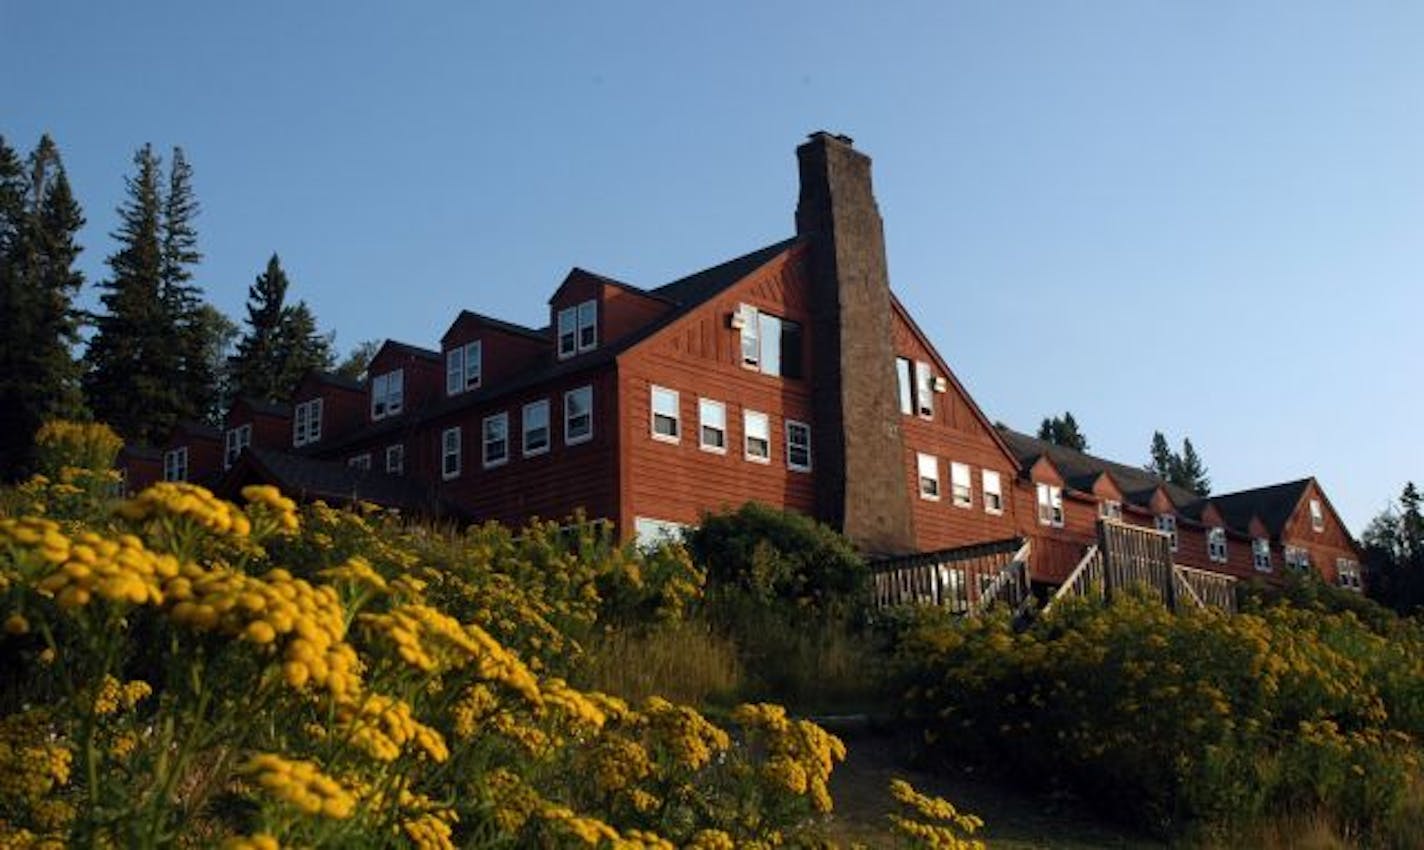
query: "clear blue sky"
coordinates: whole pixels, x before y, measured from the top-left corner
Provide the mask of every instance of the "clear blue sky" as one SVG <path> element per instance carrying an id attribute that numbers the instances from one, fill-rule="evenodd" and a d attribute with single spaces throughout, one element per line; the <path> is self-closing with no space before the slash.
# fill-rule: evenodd
<path id="1" fill-rule="evenodd" d="M 201 204 L 202 283 L 216 305 L 238 319 L 248 285 L 274 250 L 339 346 L 384 336 L 432 346 L 461 307 L 539 325 L 547 296 L 573 265 L 651 286 L 790 235 L 796 194 L 794 147 L 814 128 L 848 133 L 873 159 L 894 287 L 990 417 L 1030 431 L 1043 415 L 1071 408 L 1099 454 L 1140 464 L 1154 429 L 1194 439 L 1221 491 L 1316 474 L 1356 532 L 1410 479 L 1424 480 L 1424 348 L 1419 331 L 1424 306 L 1424 3 L 1056 2 L 633 4 L 113 3 L 0 0 L 0 135 L 27 151 L 44 130 L 56 136 L 88 217 L 84 269 L 99 280 L 132 152 L 144 142 L 188 152 Z"/>

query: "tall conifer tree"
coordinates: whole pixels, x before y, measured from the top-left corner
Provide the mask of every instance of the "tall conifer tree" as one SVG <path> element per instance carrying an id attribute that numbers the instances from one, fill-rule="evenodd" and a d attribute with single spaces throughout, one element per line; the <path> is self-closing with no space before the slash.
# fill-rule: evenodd
<path id="1" fill-rule="evenodd" d="M 82 273 L 73 267 L 81 250 L 76 237 L 85 220 L 72 192 L 56 144 L 45 134 L 28 159 L 28 168 L 21 173 L 15 153 L 0 140 L 0 453 L 0 475 L 15 476 L 27 468 L 33 434 L 44 420 L 59 417 L 76 418 L 83 413 L 78 383 L 79 373 L 72 349 L 77 340 L 79 321 L 72 301 L 82 285 Z"/>
<path id="2" fill-rule="evenodd" d="M 176 331 L 163 299 L 164 261 L 161 161 L 147 144 L 134 157 L 135 174 L 125 178 L 126 200 L 119 208 L 120 226 L 112 235 L 120 248 L 106 259 L 112 274 L 101 283 L 103 311 L 94 321 L 96 331 L 86 353 L 85 393 L 93 413 L 127 440 L 155 444 L 163 440 L 179 418 L 181 386 L 172 337 Z"/>
<path id="3" fill-rule="evenodd" d="M 192 283 L 193 269 L 203 258 L 197 247 L 197 234 L 194 220 L 201 210 L 192 189 L 192 169 L 180 147 L 174 147 L 170 164 L 168 186 L 161 219 L 162 261 L 160 296 L 174 331 L 170 338 L 177 385 L 177 414 L 179 419 L 211 420 L 218 396 L 217 381 L 209 356 L 212 348 L 211 323 L 205 320 L 202 290 Z"/>
<path id="4" fill-rule="evenodd" d="M 258 276 L 248 290 L 246 329 L 230 362 L 230 375 L 234 397 L 248 397 L 261 400 L 276 400 L 279 396 L 279 381 L 282 365 L 277 345 L 284 313 L 288 281 L 277 254 L 272 254 L 263 273 Z"/>

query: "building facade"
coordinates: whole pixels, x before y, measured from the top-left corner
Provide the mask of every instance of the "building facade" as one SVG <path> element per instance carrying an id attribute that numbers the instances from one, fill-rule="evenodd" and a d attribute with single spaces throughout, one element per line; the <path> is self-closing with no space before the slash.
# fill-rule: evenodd
<path id="1" fill-rule="evenodd" d="M 377 352 L 362 383 L 323 374 L 310 374 L 286 405 L 236 403 L 222 433 L 180 428 L 160 454 L 136 450 L 127 456 L 130 487 L 155 474 L 205 481 L 228 493 L 251 481 L 273 482 L 297 497 L 369 501 L 468 521 L 560 519 L 576 512 L 613 522 L 624 537 L 651 537 L 698 521 L 702 514 L 754 500 L 814 515 L 847 533 L 867 554 L 893 556 L 1022 537 L 1031 540 L 1033 578 L 1048 586 L 1061 581 L 1095 538 L 1099 519 L 1150 526 L 1170 535 L 1181 564 L 1241 577 L 1282 575 L 1289 568 L 1311 569 L 1344 586 L 1359 587 L 1358 548 L 1313 478 L 1204 499 L 1159 480 L 1143 470 L 1077 453 L 993 425 L 889 288 L 882 224 L 872 190 L 870 161 L 848 138 L 821 132 L 798 147 L 800 194 L 793 237 L 655 288 L 643 288 L 575 268 L 550 295 L 546 326 L 535 329 L 462 310 L 434 349 L 389 341 Z"/>

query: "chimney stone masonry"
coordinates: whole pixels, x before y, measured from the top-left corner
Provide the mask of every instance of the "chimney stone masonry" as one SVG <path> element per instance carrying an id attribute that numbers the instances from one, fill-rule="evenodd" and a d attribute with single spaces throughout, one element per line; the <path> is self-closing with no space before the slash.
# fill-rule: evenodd
<path id="1" fill-rule="evenodd" d="M 892 312 L 882 222 L 872 191 L 870 158 L 854 149 L 850 138 L 819 131 L 797 149 L 801 190 L 796 215 L 797 233 L 810 242 L 812 334 L 816 381 L 812 396 L 817 422 L 818 513 L 870 554 L 899 554 L 916 550 L 898 404 L 891 327 Z"/>

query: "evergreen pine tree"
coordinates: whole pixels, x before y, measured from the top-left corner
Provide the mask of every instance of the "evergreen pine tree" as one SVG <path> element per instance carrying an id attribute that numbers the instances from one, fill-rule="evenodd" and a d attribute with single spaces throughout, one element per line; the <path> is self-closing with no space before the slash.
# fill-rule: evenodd
<path id="1" fill-rule="evenodd" d="M 380 347 L 380 340 L 368 340 L 357 344 L 335 368 L 335 373 L 354 380 L 360 380 L 365 377 L 370 362 Z M 1000 423 L 996 423 L 996 427 L 1006 427 Z"/>
<path id="2" fill-rule="evenodd" d="M 179 418 L 180 370 L 171 338 L 177 330 L 163 301 L 164 255 L 162 237 L 163 208 L 160 159 L 147 144 L 134 155 L 135 175 L 125 178 L 126 200 L 119 208 L 120 226 L 112 235 L 120 248 L 106 259 L 112 275 L 100 284 L 104 312 L 94 318 L 95 333 L 86 352 L 85 394 L 92 412 L 127 440 L 154 445 L 164 439 Z"/>
<path id="3" fill-rule="evenodd" d="M 192 169 L 181 148 L 174 147 L 161 220 L 162 242 L 162 266 L 160 296 L 174 332 L 167 338 L 172 348 L 171 358 L 176 365 L 177 415 L 179 419 L 212 420 L 217 404 L 217 379 L 209 358 L 214 342 L 209 338 L 210 326 L 203 313 L 205 306 L 200 288 L 192 283 L 192 268 L 201 261 L 194 221 L 200 210 L 192 188 Z"/>
<path id="4" fill-rule="evenodd" d="M 328 370 L 332 368 L 334 360 L 331 350 L 331 337 L 322 335 L 319 331 L 315 317 L 304 300 L 284 310 L 276 341 L 276 349 L 281 363 L 277 399 L 284 400 L 289 398 L 305 375 L 313 369 Z"/>
<path id="5" fill-rule="evenodd" d="M 1176 462 L 1172 482 L 1201 496 L 1210 495 L 1210 480 L 1205 466 L 1189 438 L 1184 438 L 1182 451 Z"/>
<path id="6" fill-rule="evenodd" d="M 248 397 L 261 400 L 278 400 L 282 367 L 277 343 L 285 311 L 285 296 L 289 284 L 277 254 L 272 254 L 263 273 L 258 276 L 248 291 L 246 323 L 248 327 L 238 342 L 236 352 L 229 362 L 233 397 Z"/>
<path id="7" fill-rule="evenodd" d="M 1066 412 L 1062 417 L 1043 418 L 1038 433 L 1038 438 L 1052 443 L 1079 451 L 1088 451 L 1088 442 L 1085 436 L 1081 432 L 1071 412 Z"/>
<path id="8" fill-rule="evenodd" d="M 1145 468 L 1158 477 L 1165 480 L 1172 480 L 1177 466 L 1177 457 L 1170 447 L 1164 435 L 1159 431 L 1154 431 L 1150 449 L 1150 461 Z"/>
<path id="9" fill-rule="evenodd" d="M 27 323 L 21 297 L 21 259 L 25 249 L 21 238 L 25 220 L 24 168 L 16 152 L 0 136 L 0 476 L 8 477 L 17 473 L 22 462 L 22 447 L 28 442 L 30 431 L 11 380 L 17 373 L 15 359 L 27 331 Z"/>

